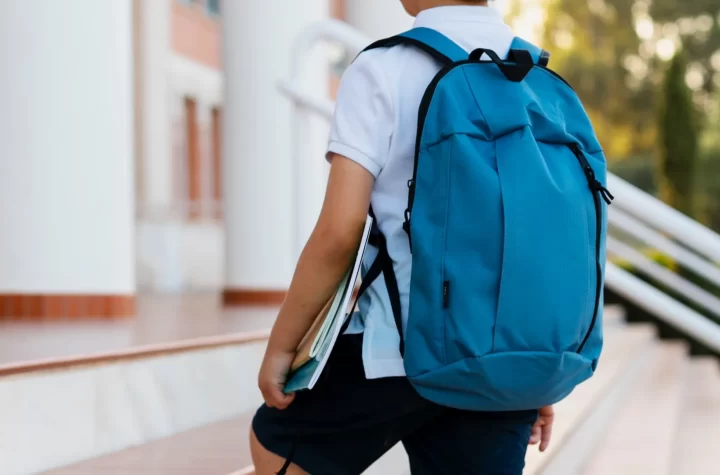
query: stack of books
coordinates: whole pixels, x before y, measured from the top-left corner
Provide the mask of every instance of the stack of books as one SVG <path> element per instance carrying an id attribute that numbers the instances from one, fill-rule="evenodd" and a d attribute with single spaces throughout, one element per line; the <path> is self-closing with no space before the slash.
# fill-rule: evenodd
<path id="1" fill-rule="evenodd" d="M 315 386 L 330 356 L 332 350 L 349 315 L 349 308 L 358 280 L 362 261 L 364 256 L 373 222 L 373 218 L 368 216 L 354 263 L 346 272 L 336 291 L 320 313 L 299 346 L 297 354 L 292 366 L 290 375 L 284 389 L 285 393 L 292 393 L 303 390 L 310 390 Z"/>

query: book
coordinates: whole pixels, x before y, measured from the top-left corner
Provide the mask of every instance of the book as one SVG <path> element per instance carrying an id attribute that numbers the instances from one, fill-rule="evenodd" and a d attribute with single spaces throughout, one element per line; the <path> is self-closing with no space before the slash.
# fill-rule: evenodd
<path id="1" fill-rule="evenodd" d="M 349 308 L 358 280 L 362 261 L 364 256 L 373 222 L 373 218 L 368 215 L 354 262 L 346 272 L 337 289 L 318 315 L 307 333 L 299 345 L 297 353 L 292 365 L 290 374 L 284 388 L 285 393 L 291 393 L 299 391 L 312 389 L 317 382 L 328 360 L 342 328 L 349 317 Z"/>

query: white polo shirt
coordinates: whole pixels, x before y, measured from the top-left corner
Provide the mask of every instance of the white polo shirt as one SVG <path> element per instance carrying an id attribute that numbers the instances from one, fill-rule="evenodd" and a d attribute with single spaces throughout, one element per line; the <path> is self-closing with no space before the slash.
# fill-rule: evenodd
<path id="1" fill-rule="evenodd" d="M 407 321 L 412 260 L 407 236 L 402 227 L 408 196 L 407 181 L 412 178 L 419 106 L 424 92 L 441 65 L 419 50 L 405 45 L 392 48 L 374 50 L 361 54 L 342 76 L 327 150 L 351 159 L 365 168 L 376 178 L 371 200 L 379 228 L 387 239 L 388 251 L 393 261 L 399 287 L 404 325 Z M 405 375 L 402 359 L 399 350 L 399 339 L 384 281 L 380 277 L 371 287 L 360 303 L 360 312 L 351 323 L 348 333 L 364 332 L 363 359 L 366 377 L 370 379 Z M 514 36 L 499 12 L 489 7 L 473 6 L 446 6 L 425 10 L 416 17 L 415 26 L 432 28 L 444 34 L 469 52 L 480 47 L 494 50 L 501 57 L 506 57 Z M 374 249 L 367 254 L 363 265 L 365 272 L 375 257 Z"/>

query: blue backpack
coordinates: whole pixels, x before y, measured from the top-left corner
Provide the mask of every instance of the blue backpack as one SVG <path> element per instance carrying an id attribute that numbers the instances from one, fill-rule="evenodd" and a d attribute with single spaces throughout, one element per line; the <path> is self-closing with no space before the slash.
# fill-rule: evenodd
<path id="1" fill-rule="evenodd" d="M 534 409 L 559 402 L 595 373 L 602 346 L 602 317 L 608 205 L 613 198 L 605 187 L 606 161 L 587 114 L 574 90 L 558 75 L 547 68 L 550 54 L 518 38 L 505 61 L 491 50 L 477 49 L 470 54 L 437 31 L 418 27 L 403 34 L 376 42 L 365 50 L 405 44 L 417 47 L 444 65 L 428 87 L 420 106 L 417 139 L 404 226 L 412 254 L 412 271 L 407 329 L 403 339 L 399 292 L 383 236 L 374 228 L 370 243 L 378 247 L 378 256 L 362 278 L 361 294 L 383 273 L 399 333 L 407 376 L 420 395 L 440 405 L 469 410 L 492 411 Z"/>

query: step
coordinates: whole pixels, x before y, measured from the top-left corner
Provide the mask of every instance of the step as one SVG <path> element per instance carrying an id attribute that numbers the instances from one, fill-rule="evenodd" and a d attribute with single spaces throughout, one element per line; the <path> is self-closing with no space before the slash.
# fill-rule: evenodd
<path id="1" fill-rule="evenodd" d="M 409 460 L 402 443 L 398 443 L 381 458 L 365 471 L 362 475 L 410 475 L 409 464 Z"/>
<path id="2" fill-rule="evenodd" d="M 656 348 L 654 357 L 648 371 L 642 373 L 632 393 L 613 417 L 611 424 L 586 466 L 583 475 L 670 475 L 670 467 L 677 426 L 679 422 L 689 359 L 687 355 L 687 345 L 679 343 L 659 343 Z"/>
<path id="3" fill-rule="evenodd" d="M 595 375 L 588 381 L 582 384 L 567 398 L 555 406 L 556 413 L 552 441 L 548 450 L 541 454 L 536 446 L 529 447 L 526 459 L 525 475 L 567 475 L 576 474 L 593 449 L 596 442 L 609 422 L 610 418 L 636 383 L 637 377 L 647 363 L 655 344 L 655 331 L 650 325 L 631 325 L 606 333 L 604 349 Z"/>
<path id="4" fill-rule="evenodd" d="M 672 475 L 708 475 L 708 467 L 717 467 L 718 461 L 717 451 L 720 440 L 720 367 L 717 360 L 713 357 L 698 357 L 691 360 L 686 377 L 684 398 L 676 436 Z"/>
<path id="5" fill-rule="evenodd" d="M 556 419 L 552 446 L 545 454 L 541 454 L 532 446 L 528 452 L 525 475 L 570 475 L 575 473 L 568 467 L 581 465 L 591 451 L 595 440 L 601 436 L 603 428 L 609 420 L 608 416 L 620 406 L 623 397 L 631 390 L 638 375 L 650 361 L 656 346 L 654 329 L 648 325 L 633 325 L 620 328 L 606 334 L 606 342 L 601 361 L 595 376 L 589 381 L 580 386 L 572 395 L 556 407 Z M 398 444 L 382 458 L 367 470 L 363 475 L 406 475 L 410 474 L 407 456 L 401 444 Z M 582 435 L 583 424 L 588 434 Z"/>
<path id="6" fill-rule="evenodd" d="M 166 438 L 89 460 L 67 467 L 46 472 L 45 475 L 90 475 L 119 474 L 178 475 L 206 475 L 211 474 L 224 475 L 234 471 L 239 467 L 245 467 L 252 464 L 249 451 L 249 427 L 253 413 L 247 413 L 242 416 L 194 429 Z"/>
<path id="7" fill-rule="evenodd" d="M 43 361 L 22 368 L 6 366 L 0 369 L 0 407 L 13 409 L 3 413 L 0 425 L 0 474 L 5 475 L 22 475 L 52 470 L 146 444 L 194 429 L 237 417 L 257 407 L 262 399 L 255 383 L 266 344 L 267 331 L 156 345 L 85 357 Z"/>

